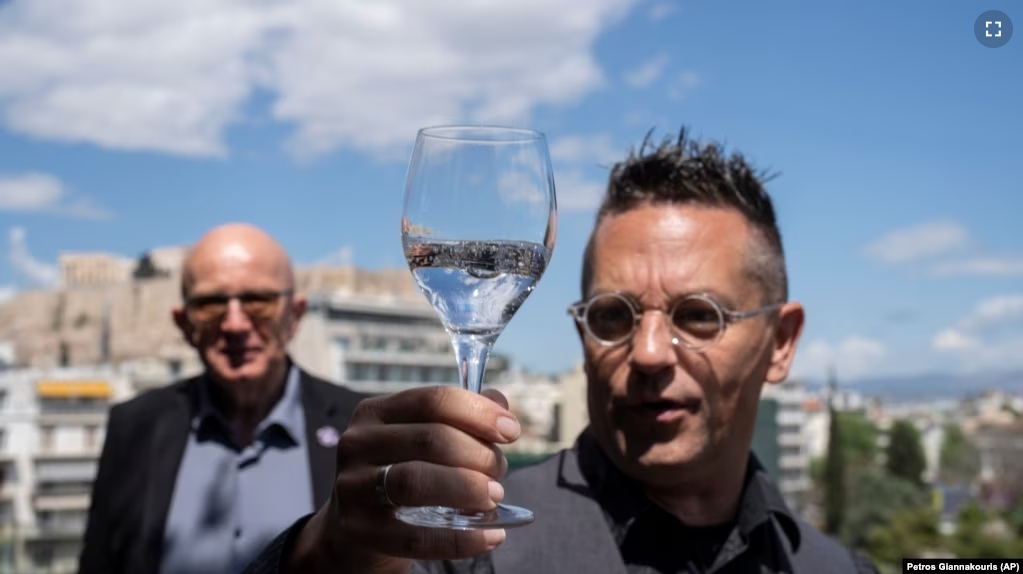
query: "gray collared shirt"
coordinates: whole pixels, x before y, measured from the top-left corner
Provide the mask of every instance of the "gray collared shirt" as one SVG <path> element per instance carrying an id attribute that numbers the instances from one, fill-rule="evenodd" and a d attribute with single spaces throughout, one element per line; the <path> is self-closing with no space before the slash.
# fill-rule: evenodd
<path id="1" fill-rule="evenodd" d="M 197 415 L 193 418 L 188 442 L 177 476 L 164 534 L 160 574 L 234 574 L 242 571 L 268 543 L 300 517 L 313 511 L 313 497 L 298 369 L 291 367 L 281 399 L 256 429 L 256 438 L 248 448 L 240 449 L 234 444 L 224 418 L 214 407 L 209 398 L 206 380 L 201 380 Z"/>

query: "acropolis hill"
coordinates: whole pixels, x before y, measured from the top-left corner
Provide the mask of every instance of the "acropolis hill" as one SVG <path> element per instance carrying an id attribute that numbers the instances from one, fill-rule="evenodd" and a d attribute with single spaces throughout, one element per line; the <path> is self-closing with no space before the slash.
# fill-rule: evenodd
<path id="1" fill-rule="evenodd" d="M 180 267 L 185 251 L 183 247 L 157 248 L 137 260 L 104 253 L 69 253 L 61 256 L 59 262 L 60 284 L 53 288 L 20 292 L 0 305 L 0 342 L 14 345 L 15 365 L 45 368 L 65 364 L 69 366 L 103 362 L 105 348 L 111 363 L 149 358 L 188 359 L 195 354 L 182 341 L 171 319 L 171 309 L 180 302 Z M 296 268 L 296 289 L 303 293 L 344 292 L 361 295 L 384 295 L 423 300 L 407 268 L 368 270 L 350 266 L 317 266 Z M 109 343 L 104 345 L 104 332 L 109 332 Z"/>

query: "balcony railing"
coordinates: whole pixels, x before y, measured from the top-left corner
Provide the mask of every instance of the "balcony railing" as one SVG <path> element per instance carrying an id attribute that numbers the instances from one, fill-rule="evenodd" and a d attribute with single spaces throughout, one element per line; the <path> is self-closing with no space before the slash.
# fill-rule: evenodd
<path id="1" fill-rule="evenodd" d="M 46 520 L 37 522 L 37 528 L 40 533 L 46 535 L 81 535 L 85 530 L 87 518 L 83 517 L 79 518 L 75 518 L 66 518 Z"/>

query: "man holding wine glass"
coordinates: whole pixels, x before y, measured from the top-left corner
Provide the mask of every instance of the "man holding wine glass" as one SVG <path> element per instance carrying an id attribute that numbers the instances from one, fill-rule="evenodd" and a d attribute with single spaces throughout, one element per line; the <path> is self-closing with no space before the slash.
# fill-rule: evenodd
<path id="1" fill-rule="evenodd" d="M 726 156 L 720 146 L 691 141 L 684 129 L 676 140 L 641 148 L 614 167 L 584 257 L 581 300 L 568 307 L 583 346 L 590 423 L 573 447 L 504 478 L 507 463 L 499 448 L 516 440 L 520 428 L 502 396 L 471 387 L 496 336 L 499 311 L 522 290 L 499 288 L 483 311 L 466 303 L 468 295 L 486 288 L 487 277 L 525 268 L 524 277 L 539 276 L 553 246 L 552 217 L 547 219 L 543 243 L 488 242 L 473 244 L 445 242 L 452 230 L 441 215 L 411 242 L 404 232 L 406 252 L 456 260 L 480 249 L 504 262 L 465 272 L 475 278 L 435 289 L 431 298 L 442 317 L 465 316 L 449 325 L 471 388 L 429 387 L 362 401 L 338 446 L 338 474 L 331 502 L 281 535 L 251 567 L 249 572 L 490 574 L 559 572 L 597 574 L 749 572 L 876 572 L 873 565 L 815 530 L 792 512 L 750 450 L 761 388 L 786 379 L 804 324 L 804 309 L 789 299 L 784 254 L 772 202 L 759 175 L 738 155 Z M 405 228 L 432 210 L 429 202 L 407 189 Z M 520 187 L 532 214 L 542 219 L 543 196 Z M 412 157 L 411 180 L 427 153 Z M 452 273 L 433 284 L 455 281 Z"/>

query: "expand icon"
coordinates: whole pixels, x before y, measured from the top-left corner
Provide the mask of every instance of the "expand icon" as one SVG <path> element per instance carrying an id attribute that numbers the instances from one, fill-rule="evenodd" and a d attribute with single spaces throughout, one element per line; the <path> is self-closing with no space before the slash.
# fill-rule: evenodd
<path id="1" fill-rule="evenodd" d="M 1008 43 L 1012 36 L 1013 28 L 1012 22 L 1008 15 L 1003 12 L 996 10 L 989 10 L 980 15 L 975 22 L 974 31 L 978 41 L 983 45 L 990 48 L 997 48 L 1003 46 Z"/>

